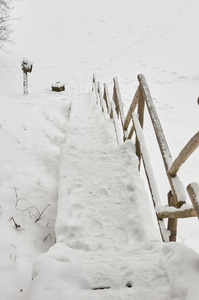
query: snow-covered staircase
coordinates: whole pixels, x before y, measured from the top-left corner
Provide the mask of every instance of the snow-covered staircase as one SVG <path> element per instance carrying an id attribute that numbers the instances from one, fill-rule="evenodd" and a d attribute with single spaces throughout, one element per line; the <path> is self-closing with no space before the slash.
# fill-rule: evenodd
<path id="1" fill-rule="evenodd" d="M 94 92 L 86 94 L 74 94 L 73 97 L 71 113 L 66 132 L 66 139 L 61 151 L 57 216 L 55 229 L 56 235 L 56 244 L 46 253 L 40 256 L 36 261 L 33 268 L 33 281 L 29 300 L 55 300 L 111 299 L 116 300 L 123 299 L 154 299 L 186 299 L 195 300 L 195 287 L 199 278 L 198 255 L 191 250 L 176 243 L 165 244 L 161 241 L 159 233 L 151 215 L 148 198 L 141 179 L 137 169 L 138 162 L 133 143 L 128 141 L 119 146 L 117 144 L 112 120 L 106 118 L 96 105 Z M 196 267 L 189 268 L 191 265 Z"/>

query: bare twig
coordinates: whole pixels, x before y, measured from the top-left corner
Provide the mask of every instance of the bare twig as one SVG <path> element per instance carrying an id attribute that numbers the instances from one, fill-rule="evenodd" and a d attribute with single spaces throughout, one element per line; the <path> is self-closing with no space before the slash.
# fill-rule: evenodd
<path id="1" fill-rule="evenodd" d="M 14 224 L 16 228 L 21 228 L 21 226 L 15 222 L 14 218 L 13 217 L 9 219 L 11 220 L 9 221 L 13 221 Z"/>
<path id="2" fill-rule="evenodd" d="M 16 197 L 16 200 L 15 207 L 17 207 L 19 201 L 22 200 L 26 201 L 26 199 L 24 198 L 18 198 L 17 189 L 18 188 L 14 188 Z"/>
<path id="3" fill-rule="evenodd" d="M 24 210 L 18 209 L 21 211 L 28 211 L 29 213 L 30 218 L 32 218 L 34 215 L 35 219 L 35 223 L 36 223 L 41 220 L 45 217 L 44 212 L 50 205 L 49 203 L 41 212 L 34 206 L 31 206 L 27 208 Z"/>
<path id="4" fill-rule="evenodd" d="M 47 235 L 43 240 L 43 242 L 45 242 L 49 239 L 47 238 L 51 238 L 51 234 L 49 232 Z"/>

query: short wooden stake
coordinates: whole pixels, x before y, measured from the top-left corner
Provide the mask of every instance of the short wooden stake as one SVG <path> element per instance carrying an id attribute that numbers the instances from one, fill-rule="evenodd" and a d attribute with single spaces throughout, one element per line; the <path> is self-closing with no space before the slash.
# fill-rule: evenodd
<path id="1" fill-rule="evenodd" d="M 176 241 L 177 231 L 177 218 L 173 218 L 171 219 L 172 218 L 168 219 L 168 228 L 167 228 L 171 233 L 170 237 L 169 235 L 169 240 L 170 242 L 173 241 L 175 242 Z M 173 196 L 172 192 L 171 190 L 168 194 L 168 202 L 169 206 L 175 206 L 175 200 Z"/>
<path id="2" fill-rule="evenodd" d="M 28 78 L 27 71 L 23 71 L 23 92 L 24 94 L 28 94 Z"/>
<path id="3" fill-rule="evenodd" d="M 23 73 L 23 92 L 24 94 L 28 94 L 28 74 L 26 73 L 31 73 L 31 71 L 32 73 L 33 63 L 24 58 L 22 62 L 21 61 L 21 65 Z"/>

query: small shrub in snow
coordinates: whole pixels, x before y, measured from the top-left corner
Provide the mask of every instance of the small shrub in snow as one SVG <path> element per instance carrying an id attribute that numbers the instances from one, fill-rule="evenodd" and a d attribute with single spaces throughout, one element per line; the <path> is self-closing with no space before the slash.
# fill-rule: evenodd
<path id="1" fill-rule="evenodd" d="M 11 31 L 9 23 L 10 19 L 10 12 L 12 8 L 11 4 L 12 0 L 0 0 L 0 48 L 1 50 L 6 42 L 10 42 L 10 39 L 9 39 Z"/>

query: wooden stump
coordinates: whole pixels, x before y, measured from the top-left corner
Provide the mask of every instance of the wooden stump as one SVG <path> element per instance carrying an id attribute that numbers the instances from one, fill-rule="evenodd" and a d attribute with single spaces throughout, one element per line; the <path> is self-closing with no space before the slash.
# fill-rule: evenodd
<path id="1" fill-rule="evenodd" d="M 53 84 L 51 84 L 52 90 L 53 91 L 60 92 L 65 90 L 65 84 L 64 84 L 61 82 L 57 82 Z"/>

